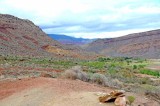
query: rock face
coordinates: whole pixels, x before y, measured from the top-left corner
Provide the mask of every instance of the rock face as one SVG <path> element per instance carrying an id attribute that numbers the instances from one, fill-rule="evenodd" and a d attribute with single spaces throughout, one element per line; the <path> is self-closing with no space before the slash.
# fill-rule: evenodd
<path id="1" fill-rule="evenodd" d="M 0 14 L 0 54 L 3 55 L 13 55 L 30 56 L 47 56 L 51 54 L 47 52 L 42 48 L 47 45 L 58 46 L 62 46 L 58 42 L 53 40 L 46 35 L 38 26 L 34 25 L 35 24 L 28 20 L 26 20 L 20 19 L 16 17 L 9 15 L 4 14 Z"/>
<path id="2" fill-rule="evenodd" d="M 116 38 L 108 39 L 100 39 L 95 41 L 91 43 L 87 46 L 86 45 L 86 50 L 91 51 L 92 51 L 103 54 L 107 56 L 111 56 L 116 57 L 120 56 L 129 57 L 135 57 L 152 58 L 160 58 L 160 29 L 156 30 L 154 30 L 140 33 L 130 34 L 126 36 Z"/>

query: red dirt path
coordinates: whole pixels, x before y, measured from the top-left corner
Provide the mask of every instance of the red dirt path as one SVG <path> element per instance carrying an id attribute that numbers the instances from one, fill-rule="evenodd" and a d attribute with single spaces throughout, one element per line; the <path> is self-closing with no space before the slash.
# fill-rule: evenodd
<path id="1" fill-rule="evenodd" d="M 17 80 L 10 81 L 6 81 L 0 82 L 0 100 L 5 98 L 15 93 L 19 92 L 23 90 L 32 88 L 47 85 L 52 87 L 53 89 L 57 89 L 57 92 L 62 93 L 66 93 L 70 92 L 74 90 L 75 91 L 81 91 L 85 90 L 90 91 L 97 91 L 101 89 L 102 90 L 107 91 L 107 89 L 104 90 L 104 88 L 98 88 L 98 86 L 93 84 L 86 83 L 81 81 L 67 80 L 64 81 L 64 79 L 43 78 L 39 77 L 41 78 L 29 78 Z M 56 88 L 60 88 L 60 90 L 58 89 Z M 91 86 L 88 86 L 89 85 Z"/>
<path id="2" fill-rule="evenodd" d="M 20 102 L 19 106 L 23 104 L 23 105 L 27 106 L 25 105 L 27 98 L 27 97 L 30 98 L 29 100 L 33 99 L 33 101 L 31 101 L 27 102 L 27 104 L 30 103 L 33 105 L 29 105 L 31 106 L 40 106 L 36 103 L 39 103 L 38 101 L 47 102 L 42 100 L 44 100 L 43 97 L 46 97 L 46 99 L 53 99 L 57 101 L 52 101 L 52 100 L 48 102 L 50 105 L 42 105 L 45 106 L 59 106 L 59 103 L 64 99 L 68 101 L 65 103 L 72 102 L 76 105 L 77 101 L 75 101 L 76 103 L 73 101 L 78 99 L 80 95 L 80 100 L 82 99 L 83 95 L 81 95 L 82 92 L 86 92 L 87 100 L 85 98 L 84 100 L 86 104 L 82 106 L 86 106 L 88 102 L 89 103 L 92 102 L 90 97 L 87 92 L 104 92 L 108 93 L 115 89 L 113 89 L 106 87 L 102 87 L 98 85 L 85 82 L 77 80 L 59 79 L 47 78 L 41 77 L 37 77 L 39 78 L 27 78 L 19 80 L 6 81 L 0 82 L 0 100 L 2 105 L 7 106 L 9 106 L 5 104 L 12 103 L 16 103 L 12 106 L 17 106 L 19 102 L 16 102 L 20 100 L 18 99 L 24 100 Z M 138 106 L 138 104 L 149 104 L 145 106 L 151 106 L 151 104 L 155 104 L 152 106 L 159 106 L 158 104 L 153 101 L 149 100 L 150 99 L 145 99 L 145 96 L 140 94 L 130 93 L 129 92 L 125 95 L 134 95 L 136 98 L 135 104 Z M 29 96 L 26 92 L 25 94 L 23 91 L 32 91 L 33 89 L 37 89 L 40 88 L 44 88 L 38 93 L 37 94 L 35 90 L 33 96 L 33 91 Z M 99 96 L 94 96 L 94 94 L 91 95 L 94 97 L 93 102 L 95 102 L 94 99 L 97 101 L 98 97 Z M 68 97 L 69 95 L 73 94 L 76 93 L 76 95 Z M 81 106 L 81 102 L 84 103 L 82 100 L 77 106 Z M 54 98 L 50 98 L 50 96 L 48 95 L 52 95 L 53 97 Z M 46 91 L 50 93 L 48 94 L 45 94 L 45 93 Z M 39 94 L 43 94 L 43 96 L 38 96 L 36 95 L 41 95 Z M 56 103 L 58 103 L 58 105 L 53 105 Z M 25 96 L 26 94 L 28 95 L 26 98 Z M 22 95 L 18 94 L 21 93 L 22 91 Z M 71 106 L 73 105 L 69 105 L 67 106 Z M 36 104 L 33 104 L 31 103 L 35 103 Z M 51 103 L 54 102 L 53 104 Z"/>

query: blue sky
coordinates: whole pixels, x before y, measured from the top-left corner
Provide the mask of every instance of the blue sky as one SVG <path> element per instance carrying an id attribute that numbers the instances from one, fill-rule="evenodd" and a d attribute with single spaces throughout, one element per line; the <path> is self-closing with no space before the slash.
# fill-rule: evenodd
<path id="1" fill-rule="evenodd" d="M 37 25 L 41 27 L 44 32 L 48 33 L 53 34 L 64 34 L 77 37 L 92 38 L 105 38 L 116 37 L 132 33 L 140 32 L 155 29 L 160 29 L 160 0 L 0 0 L 0 13 L 5 14 L 10 14 L 24 19 L 28 19 L 32 21 Z"/>

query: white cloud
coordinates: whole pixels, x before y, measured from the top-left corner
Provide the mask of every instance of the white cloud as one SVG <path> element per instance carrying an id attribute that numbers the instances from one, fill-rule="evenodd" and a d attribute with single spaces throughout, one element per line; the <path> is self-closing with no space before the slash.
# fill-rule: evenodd
<path id="1" fill-rule="evenodd" d="M 160 14 L 160 0 L 0 0 L 0 12 L 4 14 L 9 14 L 17 16 L 21 18 L 29 19 L 36 24 L 41 26 L 46 33 L 63 33 L 79 37 L 89 37 L 87 38 L 96 37 L 112 37 L 121 36 L 122 34 L 131 33 L 134 31 L 137 32 L 140 30 L 142 30 L 158 28 L 160 21 L 159 22 Z"/>

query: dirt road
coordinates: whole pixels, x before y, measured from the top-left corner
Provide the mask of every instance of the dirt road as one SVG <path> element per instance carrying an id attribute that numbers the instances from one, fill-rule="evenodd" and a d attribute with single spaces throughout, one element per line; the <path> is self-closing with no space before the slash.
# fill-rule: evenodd
<path id="1" fill-rule="evenodd" d="M 84 82 L 77 80 L 57 79 L 39 77 L 41 78 L 31 78 L 18 80 L 10 81 L 6 81 L 0 82 L 0 106 L 67 106 L 114 106 L 114 104 L 110 103 L 104 104 L 99 102 L 98 99 L 101 93 L 100 92 L 110 93 L 113 89 L 104 87 L 101 87 L 97 85 Z M 136 98 L 134 105 L 137 106 L 140 104 L 149 104 L 144 106 L 149 106 L 153 105 L 153 101 L 152 101 L 148 99 L 144 96 L 139 94 L 127 93 L 127 95 L 134 95 Z M 159 106 L 155 102 L 154 106 Z"/>

